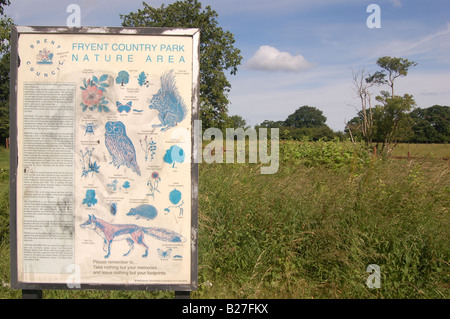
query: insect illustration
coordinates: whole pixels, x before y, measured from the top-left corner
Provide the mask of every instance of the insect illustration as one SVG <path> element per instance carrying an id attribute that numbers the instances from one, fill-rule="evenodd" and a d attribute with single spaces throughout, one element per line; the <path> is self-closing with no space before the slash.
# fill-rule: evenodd
<path id="1" fill-rule="evenodd" d="M 173 127 L 186 118 L 187 113 L 187 109 L 186 105 L 178 91 L 175 81 L 175 77 L 172 70 L 161 76 L 161 87 L 158 91 L 152 98 L 149 108 L 159 110 L 158 118 L 162 124 L 153 125 L 153 127 L 162 127 L 160 131 L 165 131 Z"/>
<path id="2" fill-rule="evenodd" d="M 113 159 L 111 163 L 118 168 L 123 165 L 129 168 L 134 172 L 140 176 L 141 172 L 136 159 L 136 152 L 133 143 L 127 135 L 125 125 L 121 121 L 113 122 L 106 122 L 105 129 L 105 145 Z"/>
<path id="3" fill-rule="evenodd" d="M 122 113 L 123 112 L 129 113 L 131 109 L 132 105 L 132 101 L 130 101 L 127 103 L 125 105 L 117 101 L 116 104 L 118 111 L 118 112 Z"/>
<path id="4" fill-rule="evenodd" d="M 162 249 L 158 248 L 157 251 L 158 254 L 161 259 L 168 259 L 170 257 L 172 250 L 170 247 L 167 251 L 163 251 Z"/>
<path id="5" fill-rule="evenodd" d="M 87 122 L 87 124 L 86 122 L 84 126 L 82 123 L 81 127 L 85 130 L 85 134 L 84 135 L 88 134 L 89 133 L 95 135 L 94 131 L 98 126 L 95 124 L 91 122 Z"/>
<path id="6" fill-rule="evenodd" d="M 144 247 L 145 253 L 141 256 L 144 258 L 148 256 L 148 247 L 144 241 L 144 235 L 148 235 L 159 240 L 167 242 L 178 242 L 176 243 L 186 242 L 186 239 L 180 234 L 165 228 L 153 227 L 143 227 L 131 224 L 111 224 L 99 218 L 97 218 L 93 215 L 89 215 L 89 219 L 79 226 L 83 229 L 89 229 L 93 230 L 102 237 L 104 245 L 103 246 L 103 250 L 107 253 L 103 258 L 109 258 L 111 251 L 111 245 L 113 241 L 126 240 L 130 248 L 123 256 L 127 256 L 134 248 L 134 243 Z"/>
<path id="7" fill-rule="evenodd" d="M 112 215 L 116 215 L 118 207 L 117 208 L 117 203 L 113 202 L 109 204 L 110 208 L 110 212 Z"/>

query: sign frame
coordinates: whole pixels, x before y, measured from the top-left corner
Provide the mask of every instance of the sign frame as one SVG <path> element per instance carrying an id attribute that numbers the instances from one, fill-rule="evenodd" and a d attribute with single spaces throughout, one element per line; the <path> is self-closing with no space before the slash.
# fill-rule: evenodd
<path id="1" fill-rule="evenodd" d="M 112 27 L 83 27 L 79 28 L 38 26 L 13 26 L 11 34 L 10 101 L 10 244 L 11 288 L 27 290 L 60 289 L 76 289 L 127 290 L 139 290 L 192 291 L 197 289 L 198 279 L 198 175 L 198 141 L 195 136 L 194 124 L 199 118 L 200 52 L 200 30 L 193 28 L 144 28 Z M 184 284 L 147 284 L 87 283 L 81 282 L 73 284 L 54 282 L 31 282 L 19 281 L 18 272 L 18 260 L 23 257 L 18 256 L 18 236 L 23 236 L 19 231 L 17 219 L 19 215 L 17 198 L 18 192 L 18 164 L 20 160 L 19 156 L 18 133 L 23 128 L 18 126 L 18 111 L 19 107 L 18 102 L 18 72 L 20 64 L 26 62 L 19 55 L 19 37 L 24 34 L 41 34 L 45 36 L 49 34 L 66 35 L 86 34 L 98 36 L 113 35 L 119 37 L 125 35 L 168 37 L 183 37 L 192 41 L 192 80 L 190 108 L 191 112 L 191 121 L 190 125 L 191 131 L 190 173 L 191 178 L 190 193 L 191 212 L 190 229 L 190 283 Z"/>

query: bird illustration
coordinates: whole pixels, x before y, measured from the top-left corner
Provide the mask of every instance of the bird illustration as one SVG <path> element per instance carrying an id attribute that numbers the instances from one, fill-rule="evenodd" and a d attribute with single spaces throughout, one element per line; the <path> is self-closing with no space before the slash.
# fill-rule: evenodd
<path id="1" fill-rule="evenodd" d="M 127 135 L 125 125 L 121 121 L 113 122 L 106 122 L 105 129 L 105 144 L 107 149 L 111 155 L 113 159 L 111 163 L 118 168 L 122 165 L 124 165 L 139 175 L 141 174 L 136 158 L 136 152 L 133 143 Z"/>

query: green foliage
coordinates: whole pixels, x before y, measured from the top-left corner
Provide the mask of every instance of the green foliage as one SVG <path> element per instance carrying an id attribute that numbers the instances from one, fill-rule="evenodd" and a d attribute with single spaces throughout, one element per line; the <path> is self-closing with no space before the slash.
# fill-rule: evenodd
<path id="1" fill-rule="evenodd" d="M 280 139 L 289 140 L 300 140 L 307 138 L 313 141 L 317 141 L 321 139 L 326 140 L 332 140 L 335 138 L 342 138 L 343 136 L 340 132 L 336 133 L 325 124 L 326 119 L 321 110 L 317 109 L 317 108 L 305 105 L 299 108 L 293 113 L 289 115 L 285 121 L 274 121 L 266 120 L 255 127 L 256 129 L 261 128 L 280 128 Z"/>
<path id="2" fill-rule="evenodd" d="M 284 123 L 284 126 L 299 128 L 308 128 L 324 126 L 327 118 L 323 115 L 322 111 L 314 107 L 308 106 L 306 105 L 299 108 L 293 113 L 288 116 Z"/>
<path id="3" fill-rule="evenodd" d="M 411 162 L 407 165 L 401 161 L 372 161 L 360 167 L 359 174 L 355 175 L 351 170 L 330 169 L 328 164 L 315 164 L 310 167 L 291 159 L 282 162 L 277 175 L 261 176 L 257 165 L 233 165 L 227 164 L 201 165 L 200 176 L 199 282 L 200 288 L 194 297 L 219 298 L 449 298 L 450 268 L 447 261 L 450 256 L 450 249 L 447 244 L 450 235 L 449 230 L 448 200 L 450 181 L 439 162 Z M 365 270 L 370 263 L 381 266 L 381 289 L 369 289 L 365 284 L 368 274 Z M 291 148 L 290 152 L 295 152 L 293 141 Z"/>
<path id="4" fill-rule="evenodd" d="M 199 1 L 195 0 L 176 1 L 176 2 L 167 6 L 163 5 L 159 8 L 154 8 L 144 2 L 144 8 L 130 14 L 121 16 L 123 26 L 134 27 L 165 27 L 200 28 L 200 70 L 201 74 L 200 87 L 200 115 L 204 127 L 222 127 L 227 115 L 229 101 L 227 96 L 231 89 L 231 85 L 225 76 L 225 71 L 229 71 L 231 75 L 235 75 L 242 59 L 240 52 L 234 45 L 234 35 L 228 31 L 223 30 L 218 24 L 218 14 L 208 6 L 204 9 Z"/>
<path id="5" fill-rule="evenodd" d="M 0 0 L 0 11 L 1 15 L 0 24 L 0 144 L 4 143 L 6 137 L 9 137 L 9 94 L 10 52 L 9 54 L 10 46 L 10 32 L 13 22 L 11 18 L 4 15 L 4 7 L 10 4 L 10 0 Z"/>
<path id="6" fill-rule="evenodd" d="M 330 141 L 336 138 L 339 138 L 339 134 L 334 132 L 328 126 L 324 125 L 323 126 L 306 128 L 308 127 L 299 128 L 287 127 L 282 127 L 280 130 L 280 138 L 288 140 L 295 140 L 299 141 L 301 140 L 308 139 L 312 141 L 317 141 L 321 140 Z"/>
<path id="7" fill-rule="evenodd" d="M 335 169 L 345 167 L 351 167 L 362 166 L 370 162 L 369 152 L 360 144 L 356 144 L 349 142 L 342 142 L 337 139 L 330 141 L 320 140 L 316 142 L 311 142 L 308 138 L 304 138 L 301 143 L 284 141 L 280 146 L 281 152 L 280 157 L 285 163 L 294 162 L 299 162 L 308 167 L 313 166 L 323 166 Z"/>
<path id="8" fill-rule="evenodd" d="M 386 56 L 380 57 L 377 61 L 377 65 L 383 70 L 373 73 L 375 74 L 369 76 L 366 80 L 369 83 L 375 83 L 379 85 L 387 84 L 391 89 L 391 96 L 394 97 L 394 86 L 395 80 L 399 77 L 404 77 L 408 74 L 409 68 L 417 66 L 416 62 L 403 58 L 391 57 Z"/>
<path id="9" fill-rule="evenodd" d="M 441 159 L 397 160 L 380 161 L 373 158 L 363 164 L 355 164 L 365 157 L 363 150 L 353 149 L 352 143 L 324 142 L 301 142 L 287 141 L 280 144 L 282 158 L 279 171 L 272 175 L 260 175 L 260 164 L 200 164 L 198 249 L 199 289 L 191 294 L 193 298 L 403 298 L 449 299 L 450 293 L 450 246 L 450 218 L 449 214 L 450 180 L 447 170 Z M 115 291 L 71 291 L 45 290 L 44 298 L 121 298 L 173 298 L 173 292 Z M 20 291 L 9 290 L 9 247 L 3 238 L 0 242 L 0 298 L 20 298 Z M 368 289 L 365 283 L 369 275 L 365 270 L 369 264 L 378 264 L 381 270 L 381 289 Z M 0 225 L 5 236 L 8 207 L 0 204 Z M 344 153 L 354 158 L 342 166 L 323 159 L 340 157 Z M 9 181 L 6 171 L 0 171 L 5 173 L 0 179 L 6 205 Z M 303 160 L 314 157 L 318 158 L 309 162 Z M 325 152 L 335 155 L 324 156 Z"/>
<path id="10" fill-rule="evenodd" d="M 6 137 L 9 137 L 9 77 L 9 72 L 10 56 L 9 52 L 0 57 L 0 63 L 0 144 L 4 143 Z"/>
<path id="11" fill-rule="evenodd" d="M 238 115 L 233 115 L 227 117 L 224 124 L 224 128 L 243 128 L 245 131 L 248 127 L 249 128 L 245 119 Z"/>
<path id="12" fill-rule="evenodd" d="M 413 134 L 408 140 L 409 142 L 418 143 L 446 143 L 450 142 L 450 106 L 445 106 L 435 105 L 425 109 L 419 108 L 414 109 L 410 114 L 413 124 L 412 128 Z"/>
<path id="13" fill-rule="evenodd" d="M 377 105 L 373 111 L 374 123 L 375 123 L 374 136 L 374 140 L 381 141 L 382 144 L 380 152 L 386 151 L 388 153 L 392 152 L 393 148 L 401 141 L 405 140 L 412 134 L 411 127 L 412 123 L 409 114 L 408 114 L 416 104 L 412 96 L 406 93 L 403 97 L 399 96 L 390 96 L 384 93 L 382 96 L 378 96 L 377 100 L 383 104 Z"/>
<path id="14" fill-rule="evenodd" d="M 413 61 L 407 60 L 409 59 L 384 56 L 377 60 L 377 64 L 382 70 L 376 72 L 372 75 L 367 76 L 364 83 L 362 77 L 366 75 L 363 69 L 354 76 L 353 81 L 356 86 L 357 91 L 362 103 L 362 110 L 358 111 L 358 116 L 354 118 L 347 123 L 347 130 L 356 136 L 364 139 L 368 147 L 372 148 L 372 141 L 376 141 L 381 144 L 381 148 L 377 143 L 378 152 L 384 154 L 390 154 L 399 142 L 405 140 L 412 133 L 411 128 L 412 122 L 408 114 L 416 104 L 412 95 L 408 94 L 401 96 L 395 95 L 394 85 L 397 78 L 406 76 L 410 68 L 418 65 Z M 392 92 L 381 91 L 376 100 L 382 103 L 373 108 L 371 106 L 371 94 L 368 89 L 374 84 L 379 85 L 388 85 Z"/>
<path id="15" fill-rule="evenodd" d="M 9 243 L 9 170 L 7 170 L 0 168 L 0 243 Z"/>

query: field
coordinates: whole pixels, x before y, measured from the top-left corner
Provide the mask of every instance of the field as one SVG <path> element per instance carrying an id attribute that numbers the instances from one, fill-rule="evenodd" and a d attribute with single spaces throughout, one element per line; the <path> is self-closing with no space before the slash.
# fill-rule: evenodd
<path id="1" fill-rule="evenodd" d="M 450 298 L 450 175 L 450 145 L 399 145 L 390 160 L 373 157 L 349 143 L 327 142 L 307 143 L 287 142 L 280 145 L 280 164 L 278 172 L 272 175 L 260 175 L 261 164 L 200 164 L 199 195 L 199 289 L 192 293 L 192 298 L 403 298 Z M 0 156 L 0 298 L 20 298 L 20 292 L 9 289 L 8 202 L 8 152 L 2 149 Z M 52 291 L 44 291 L 44 298 L 173 298 L 173 292 L 81 291 Z M 365 285 L 369 274 L 366 270 L 371 263 L 380 266 L 380 289 L 370 289 Z"/>

